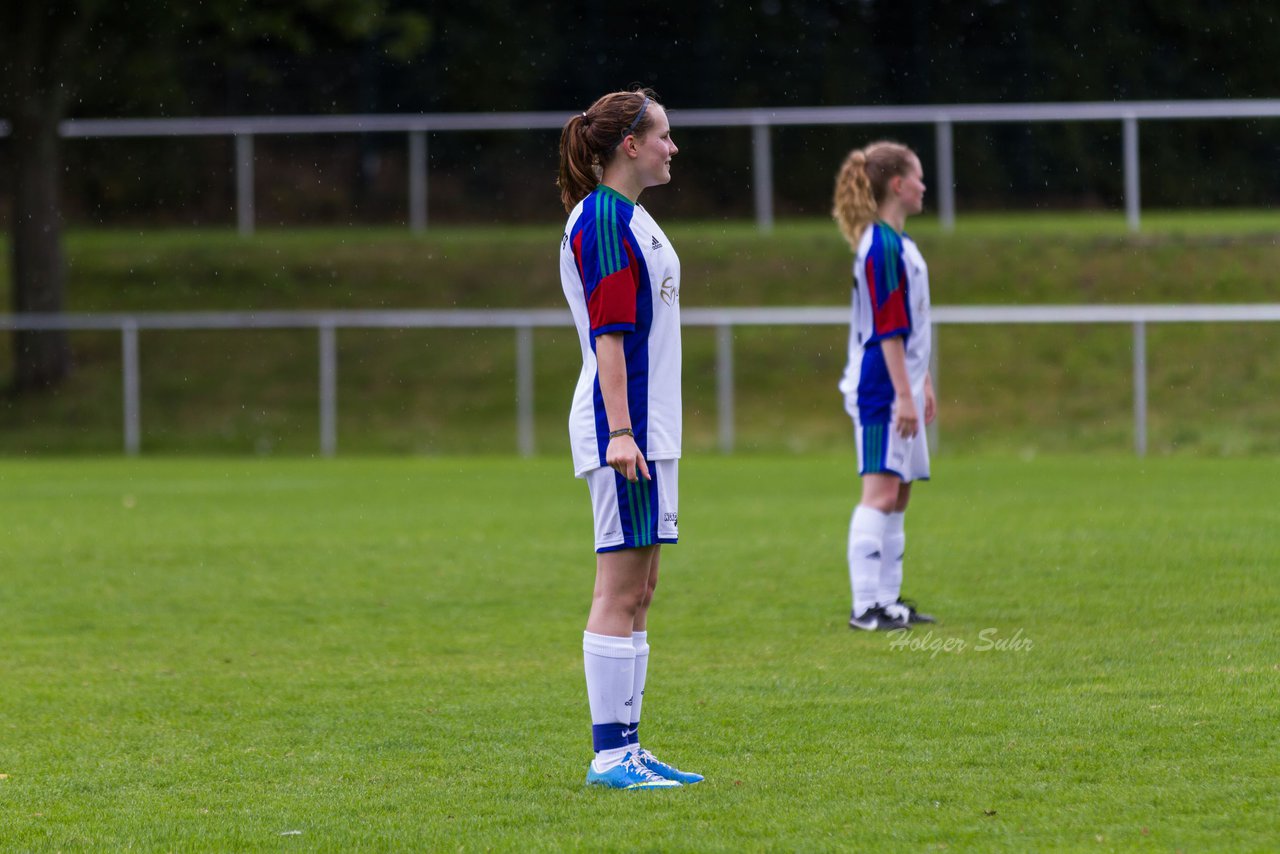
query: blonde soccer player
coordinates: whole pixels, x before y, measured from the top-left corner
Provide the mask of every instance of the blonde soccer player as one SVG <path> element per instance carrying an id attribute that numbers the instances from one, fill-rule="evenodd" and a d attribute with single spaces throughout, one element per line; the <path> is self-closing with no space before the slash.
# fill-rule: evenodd
<path id="1" fill-rule="evenodd" d="M 929 277 L 925 259 L 904 228 L 908 217 L 922 212 L 926 186 L 920 159 L 909 147 L 891 142 L 877 142 L 849 152 L 837 176 L 832 215 L 854 252 L 852 312 L 847 364 L 839 387 L 853 422 L 862 494 L 850 521 L 847 554 L 852 596 L 850 628 L 869 631 L 901 629 L 935 619 L 901 598 L 905 544 L 905 516 L 914 483 L 930 477 L 929 451 L 923 426 L 935 418 L 936 400 L 929 370 L 931 345 Z"/>

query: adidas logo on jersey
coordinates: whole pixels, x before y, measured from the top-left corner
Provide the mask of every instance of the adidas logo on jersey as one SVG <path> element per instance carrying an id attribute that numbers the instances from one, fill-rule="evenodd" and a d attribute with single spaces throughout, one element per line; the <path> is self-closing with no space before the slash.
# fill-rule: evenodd
<path id="1" fill-rule="evenodd" d="M 658 240 L 656 236 L 652 236 L 651 250 L 657 250 L 663 248 L 663 244 Z"/>

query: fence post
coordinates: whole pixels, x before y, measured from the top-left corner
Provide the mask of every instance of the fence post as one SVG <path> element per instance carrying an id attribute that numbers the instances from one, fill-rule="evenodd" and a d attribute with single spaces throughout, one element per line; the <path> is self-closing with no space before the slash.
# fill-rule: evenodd
<path id="1" fill-rule="evenodd" d="M 518 452 L 523 457 L 530 457 L 535 453 L 534 416 L 534 380 L 533 363 L 534 357 L 532 328 L 528 326 L 516 326 L 516 366 L 517 442 Z"/>
<path id="2" fill-rule="evenodd" d="M 1140 229 L 1140 169 L 1137 118 L 1131 114 L 1123 118 L 1124 175 L 1126 215 L 1129 231 L 1136 234 Z"/>
<path id="3" fill-rule="evenodd" d="M 322 322 L 319 326 L 319 391 L 320 449 L 323 457 L 333 457 L 336 451 L 337 435 L 336 416 L 337 412 L 336 387 L 337 363 L 335 326 L 330 322 Z"/>
<path id="4" fill-rule="evenodd" d="M 729 323 L 717 324 L 717 373 L 718 429 L 720 449 L 723 454 L 733 453 L 735 441 L 733 326 Z"/>
<path id="5" fill-rule="evenodd" d="M 241 237 L 253 235 L 254 230 L 255 213 L 254 206 L 254 141 L 252 133 L 238 133 L 235 137 L 236 159 L 236 191 L 238 230 Z"/>
<path id="6" fill-rule="evenodd" d="M 939 189 L 939 216 L 942 230 L 946 232 L 954 232 L 955 222 L 954 166 L 952 124 L 949 119 L 941 118 L 936 122 L 935 129 L 937 168 L 937 182 Z"/>
<path id="7" fill-rule="evenodd" d="M 1133 376 L 1134 398 L 1134 438 L 1136 455 L 1144 458 L 1147 451 L 1147 376 L 1146 355 L 1146 321 L 1138 320 L 1133 323 Z"/>
<path id="8" fill-rule="evenodd" d="M 132 319 L 126 319 L 121 325 L 122 339 L 122 372 L 124 423 L 124 450 L 129 457 L 138 455 L 140 448 L 140 391 L 138 329 L 137 322 Z"/>
<path id="9" fill-rule="evenodd" d="M 757 226 L 760 232 L 767 233 L 772 231 L 774 222 L 773 207 L 773 184 L 771 150 L 770 128 L 768 124 L 759 121 L 752 126 L 753 170 L 753 184 Z"/>
<path id="10" fill-rule="evenodd" d="M 410 226 L 413 233 L 423 233 L 427 227 L 427 145 L 426 132 L 419 130 L 409 132 L 409 192 Z"/>

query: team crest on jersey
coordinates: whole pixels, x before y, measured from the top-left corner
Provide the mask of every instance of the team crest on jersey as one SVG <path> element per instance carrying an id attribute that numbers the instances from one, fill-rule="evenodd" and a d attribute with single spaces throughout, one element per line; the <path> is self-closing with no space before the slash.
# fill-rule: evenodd
<path id="1" fill-rule="evenodd" d="M 673 277 L 668 277 L 661 283 L 661 298 L 669 305 L 673 305 L 679 300 L 679 288 L 674 284 Z"/>

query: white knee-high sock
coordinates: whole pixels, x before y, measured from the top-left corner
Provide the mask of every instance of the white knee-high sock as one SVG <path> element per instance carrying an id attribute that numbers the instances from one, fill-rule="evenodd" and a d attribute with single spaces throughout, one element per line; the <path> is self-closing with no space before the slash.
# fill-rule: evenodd
<path id="1" fill-rule="evenodd" d="M 631 715 L 632 692 L 634 688 L 635 648 L 631 638 L 600 635 L 584 631 L 583 638 L 584 666 L 592 725 L 593 747 L 596 752 L 596 770 L 605 771 L 619 763 L 627 752 Z"/>
<path id="2" fill-rule="evenodd" d="M 634 750 L 639 748 L 638 726 L 639 727 L 649 657 L 650 647 L 647 641 L 647 631 L 641 631 L 632 633 L 632 640 L 635 652 L 634 676 L 629 734 L 629 747 Z"/>
<path id="3" fill-rule="evenodd" d="M 888 515 L 884 534 L 880 569 L 878 602 L 882 605 L 894 603 L 900 598 L 903 575 L 903 562 L 905 547 L 904 513 L 895 512 Z"/>
<path id="4" fill-rule="evenodd" d="M 851 518 L 848 543 L 848 557 L 854 616 L 860 615 L 876 604 L 879 593 L 881 560 L 883 551 L 884 533 L 888 518 L 886 513 L 858 504 Z"/>

